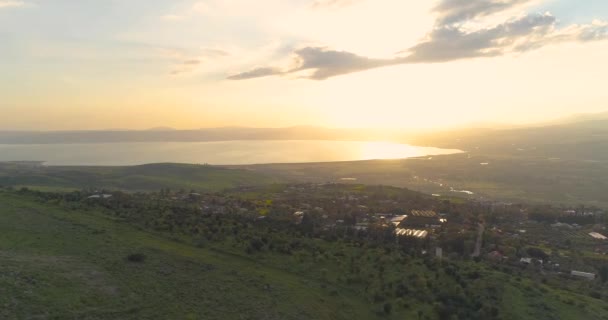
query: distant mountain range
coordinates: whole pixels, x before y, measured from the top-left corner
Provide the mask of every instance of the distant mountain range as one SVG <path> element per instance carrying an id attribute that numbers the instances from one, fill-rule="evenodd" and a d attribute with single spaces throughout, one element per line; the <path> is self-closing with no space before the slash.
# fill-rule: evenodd
<path id="1" fill-rule="evenodd" d="M 276 128 L 255 128 L 233 127 L 192 130 L 178 130 L 162 127 L 142 131 L 122 130 L 76 131 L 30 132 L 20 131 L 0 131 L 0 144 L 45 144 L 68 143 L 107 143 L 130 142 L 194 142 L 240 140 L 365 140 L 385 140 L 397 137 L 402 137 L 413 134 L 405 131 L 348 129 L 336 129 L 317 127 L 298 126 L 300 127 Z"/>
<path id="2" fill-rule="evenodd" d="M 455 148 L 470 150 L 482 148 L 487 150 L 511 148 L 515 146 L 519 149 L 529 149 L 550 145 L 556 147 L 571 145 L 571 151 L 583 147 L 587 149 L 592 148 L 589 143 L 596 147 L 608 146 L 608 112 L 596 114 L 580 114 L 534 126 L 485 129 L 480 126 L 464 129 L 429 132 L 417 132 L 412 130 L 372 129 L 337 129 L 309 126 L 300 126 L 284 128 L 259 128 L 237 127 L 212 128 L 193 130 L 178 130 L 168 127 L 158 127 L 140 131 L 132 130 L 66 131 L 39 132 L 27 131 L 0 131 L 0 144 L 32 144 L 87 143 L 150 142 L 194 142 L 240 140 L 335 140 L 358 141 L 376 141 L 387 140 L 420 145 Z"/>
<path id="3" fill-rule="evenodd" d="M 429 145 L 445 148 L 455 148 L 471 152 L 479 152 L 495 154 L 512 154 L 524 152 L 529 155 L 536 155 L 540 157 L 555 157 L 565 159 L 576 159 L 593 161 L 600 160 L 608 160 L 608 113 L 594 115 L 579 115 L 563 119 L 553 124 L 511 129 L 494 130 L 490 129 L 471 129 L 450 131 L 425 135 L 419 135 L 410 139 L 410 143 L 418 145 Z"/>

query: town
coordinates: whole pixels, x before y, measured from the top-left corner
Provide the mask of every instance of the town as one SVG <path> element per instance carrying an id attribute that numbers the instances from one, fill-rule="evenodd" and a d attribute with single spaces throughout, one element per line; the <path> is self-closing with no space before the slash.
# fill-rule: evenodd
<path id="1" fill-rule="evenodd" d="M 164 210 L 157 216 L 142 217 L 137 221 L 157 230 L 209 236 L 209 230 L 198 221 L 197 217 L 237 216 L 258 224 L 276 223 L 304 230 L 309 237 L 348 235 L 363 238 L 377 238 L 378 232 L 389 241 L 420 249 L 418 254 L 433 255 L 439 259 L 472 259 L 533 276 L 563 278 L 608 281 L 608 247 L 605 212 L 597 208 L 574 208 L 543 206 L 532 206 L 494 201 L 475 201 L 456 198 L 441 199 L 394 187 L 327 183 L 317 184 L 276 185 L 268 187 L 242 187 L 219 193 L 200 193 L 193 191 L 164 189 L 157 193 L 128 194 L 120 192 L 104 192 L 89 190 L 73 194 L 71 200 L 102 206 L 115 210 L 114 214 L 132 217 L 132 213 L 121 213 L 126 207 L 145 208 L 150 214 L 153 204 Z"/>

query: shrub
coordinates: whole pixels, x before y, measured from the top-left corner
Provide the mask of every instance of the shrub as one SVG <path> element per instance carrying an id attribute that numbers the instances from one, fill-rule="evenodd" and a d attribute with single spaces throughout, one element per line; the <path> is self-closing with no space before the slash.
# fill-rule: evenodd
<path id="1" fill-rule="evenodd" d="M 127 260 L 130 262 L 140 263 L 145 261 L 146 257 L 144 254 L 140 253 L 135 253 L 127 256 Z"/>
<path id="2" fill-rule="evenodd" d="M 392 310 L 392 306 L 390 302 L 389 304 L 388 302 L 384 304 L 383 309 L 384 313 L 387 315 L 391 314 Z"/>

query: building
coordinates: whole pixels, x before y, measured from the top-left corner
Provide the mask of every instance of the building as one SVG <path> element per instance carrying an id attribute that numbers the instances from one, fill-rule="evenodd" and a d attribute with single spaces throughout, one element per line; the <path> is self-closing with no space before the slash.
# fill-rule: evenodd
<path id="1" fill-rule="evenodd" d="M 426 228 L 430 226 L 442 225 L 443 221 L 438 214 L 434 211 L 428 210 L 412 210 L 410 214 L 404 219 L 400 225 L 403 227 L 412 228 Z"/>
<path id="2" fill-rule="evenodd" d="M 575 277 L 583 278 L 589 280 L 594 280 L 596 276 L 596 275 L 592 273 L 588 273 L 579 271 L 573 271 L 575 270 L 571 271 L 571 275 Z"/>
<path id="3" fill-rule="evenodd" d="M 407 215 L 399 215 L 392 218 L 391 218 L 390 222 L 396 226 L 399 226 L 407 217 Z"/>
<path id="4" fill-rule="evenodd" d="M 608 238 L 605 236 L 599 233 L 595 232 L 593 232 L 589 233 L 590 236 L 596 239 L 601 240 L 607 240 Z"/>
<path id="5" fill-rule="evenodd" d="M 110 194 L 94 194 L 96 195 L 92 195 L 88 197 L 86 198 L 88 199 L 108 199 L 112 197 L 112 195 Z"/>
<path id="6" fill-rule="evenodd" d="M 395 229 L 395 234 L 399 236 L 407 237 L 411 237 L 424 239 L 424 238 L 428 237 L 429 233 L 425 230 L 407 229 L 397 228 L 399 229 Z"/>

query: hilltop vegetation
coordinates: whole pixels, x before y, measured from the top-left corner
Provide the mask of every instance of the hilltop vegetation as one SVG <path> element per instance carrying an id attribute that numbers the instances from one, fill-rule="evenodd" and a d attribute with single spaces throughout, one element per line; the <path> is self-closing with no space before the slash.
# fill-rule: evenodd
<path id="1" fill-rule="evenodd" d="M 374 319 L 364 306 L 364 301 L 352 296 L 347 292 L 337 296 L 329 294 L 318 281 L 301 277 L 246 258 L 165 239 L 104 216 L 96 210 L 68 210 L 35 202 L 30 199 L 0 193 L 0 256 L 3 262 L 0 266 L 0 305 L 0 319 L 63 319 L 67 318 L 88 319 L 354 319 L 358 313 Z M 134 254 L 144 255 L 143 261 L 130 261 L 128 257 Z"/>
<path id="2" fill-rule="evenodd" d="M 0 284 L 7 289 L 0 294 L 2 318 L 163 319 L 554 319 L 607 319 L 608 309 L 601 292 L 588 292 L 589 288 L 603 288 L 601 282 L 587 283 L 538 275 L 535 270 L 489 263 L 469 258 L 470 244 L 476 233 L 468 227 L 476 225 L 485 209 L 470 203 L 451 203 L 403 189 L 380 187 L 330 185 L 320 186 L 275 186 L 265 188 L 241 188 L 236 192 L 203 194 L 174 192 L 164 189 L 160 192 L 131 194 L 115 192 L 107 199 L 90 198 L 87 192 L 47 193 L 25 190 L 0 192 L 0 252 L 7 263 L 0 265 Z M 348 204 L 354 199 L 361 199 L 370 210 L 424 208 L 449 211 L 455 226 L 440 233 L 447 235 L 425 240 L 410 238 L 397 239 L 391 229 L 371 223 L 366 232 L 355 232 L 349 227 L 339 227 L 339 220 L 350 226 L 358 208 Z M 445 247 L 447 260 L 439 261 L 421 250 L 429 251 L 439 244 Z M 301 223 L 294 223 L 292 207 L 311 206 Z M 326 208 L 326 218 L 315 206 Z"/>

